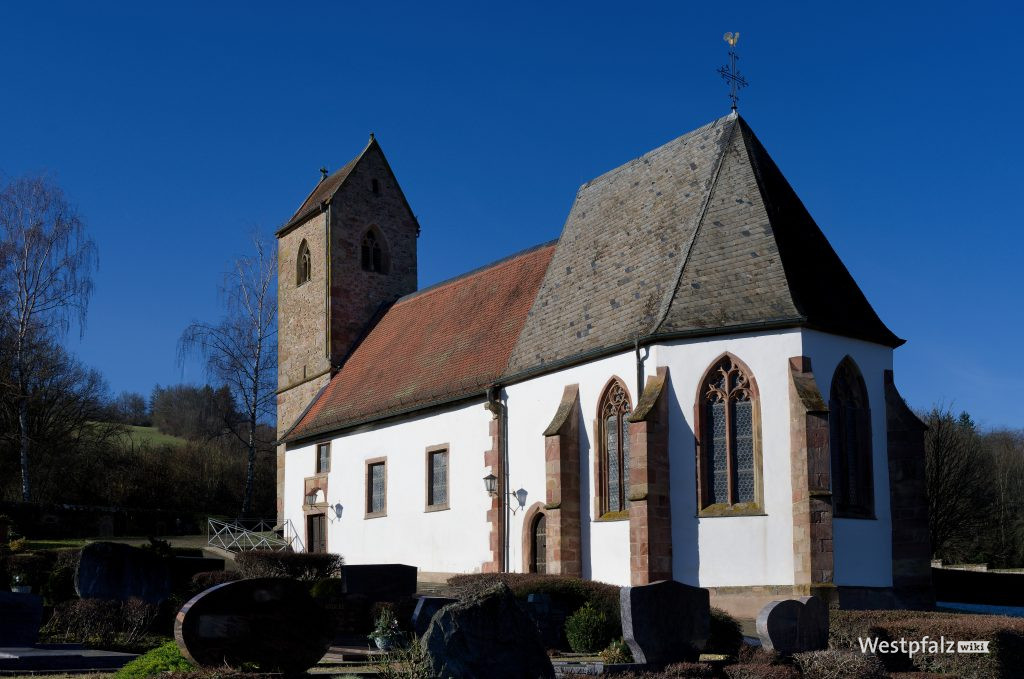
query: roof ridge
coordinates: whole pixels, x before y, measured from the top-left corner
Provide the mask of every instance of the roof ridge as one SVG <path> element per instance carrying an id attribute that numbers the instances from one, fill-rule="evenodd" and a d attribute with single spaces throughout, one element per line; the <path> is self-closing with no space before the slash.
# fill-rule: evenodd
<path id="1" fill-rule="evenodd" d="M 684 254 L 680 259 L 674 283 L 669 294 L 665 298 L 657 320 L 650 326 L 648 333 L 656 332 L 666 320 L 678 293 L 684 272 L 705 219 L 720 176 L 729 147 L 736 133 L 738 114 L 732 112 L 728 117 L 733 125 L 727 136 L 723 137 L 713 173 L 694 228 Z"/>
<path id="2" fill-rule="evenodd" d="M 314 212 L 314 208 L 319 206 L 311 206 L 309 210 L 302 211 L 307 203 L 316 193 L 322 185 L 343 172 L 345 172 L 345 176 L 341 178 L 338 184 L 331 193 L 331 198 L 344 185 L 356 165 L 373 145 L 377 144 L 375 137 L 372 134 L 365 147 L 356 155 L 334 172 L 320 180 L 310 191 L 302 201 L 297 209 L 277 231 L 277 235 L 301 221 Z"/>
<path id="3" fill-rule="evenodd" d="M 436 283 L 398 298 L 394 304 L 396 305 L 437 290 L 450 284 L 457 282 L 485 273 L 491 269 L 544 248 L 557 244 L 558 238 L 532 246 L 471 270 Z"/>

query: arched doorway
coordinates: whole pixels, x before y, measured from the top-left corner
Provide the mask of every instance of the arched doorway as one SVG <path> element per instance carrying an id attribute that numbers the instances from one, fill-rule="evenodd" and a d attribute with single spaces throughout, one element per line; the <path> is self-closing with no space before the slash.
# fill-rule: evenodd
<path id="1" fill-rule="evenodd" d="M 539 513 L 534 520 L 531 527 L 531 556 L 530 571 L 543 574 L 547 572 L 546 565 L 546 517 L 544 513 Z"/>

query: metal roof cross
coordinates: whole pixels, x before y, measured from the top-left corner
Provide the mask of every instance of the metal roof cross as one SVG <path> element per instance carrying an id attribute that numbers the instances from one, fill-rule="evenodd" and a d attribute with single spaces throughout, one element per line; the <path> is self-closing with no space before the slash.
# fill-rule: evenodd
<path id="1" fill-rule="evenodd" d="M 736 112 L 739 98 L 738 95 L 738 90 L 744 87 L 748 84 L 744 77 L 740 74 L 737 65 L 738 57 L 735 50 L 735 46 L 739 38 L 739 32 L 734 33 L 728 32 L 724 34 L 723 39 L 730 45 L 729 54 L 729 64 L 718 69 L 718 72 L 721 76 L 730 86 L 730 96 L 732 110 Z"/>

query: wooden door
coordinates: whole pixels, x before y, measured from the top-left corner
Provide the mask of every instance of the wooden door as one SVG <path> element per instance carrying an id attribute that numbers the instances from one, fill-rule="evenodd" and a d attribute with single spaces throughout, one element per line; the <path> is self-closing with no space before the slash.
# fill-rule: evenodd
<path id="1" fill-rule="evenodd" d="M 324 514 L 311 514 L 307 516 L 307 551 L 310 553 L 327 553 L 326 525 L 326 518 Z"/>
<path id="2" fill-rule="evenodd" d="M 544 514 L 540 514 L 535 520 L 532 527 L 531 541 L 532 545 L 531 568 L 531 572 L 542 573 L 546 573 L 546 518 Z"/>

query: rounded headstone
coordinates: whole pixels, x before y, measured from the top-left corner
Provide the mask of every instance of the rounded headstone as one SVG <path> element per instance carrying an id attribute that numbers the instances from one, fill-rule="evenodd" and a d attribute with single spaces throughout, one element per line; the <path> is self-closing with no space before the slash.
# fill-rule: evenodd
<path id="1" fill-rule="evenodd" d="M 262 672 L 300 673 L 315 665 L 325 655 L 332 641 L 332 625 L 325 610 L 312 599 L 305 584 L 287 578 L 257 578 L 224 583 L 206 590 L 187 602 L 177 614 L 174 631 L 175 640 L 184 655 L 198 665 L 210 667 L 240 667 L 248 663 L 256 663 Z"/>
<path id="2" fill-rule="evenodd" d="M 764 648 L 786 656 L 801 652 L 821 650 L 828 648 L 828 638 L 829 618 L 827 606 L 819 598 L 812 596 L 804 596 L 796 599 L 778 600 L 770 602 L 759 613 L 756 620 L 757 632 Z"/>

